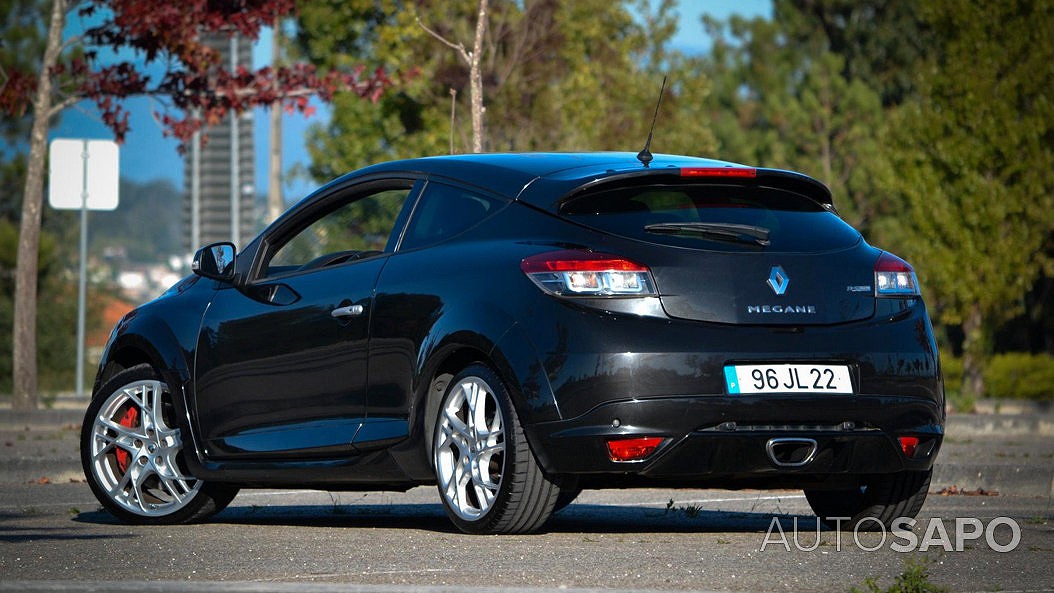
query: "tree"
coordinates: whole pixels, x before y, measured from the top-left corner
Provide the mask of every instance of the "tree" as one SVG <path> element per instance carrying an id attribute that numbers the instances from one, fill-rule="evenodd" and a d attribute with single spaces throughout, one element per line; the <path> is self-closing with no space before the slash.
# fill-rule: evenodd
<path id="1" fill-rule="evenodd" d="M 677 25 L 671 1 L 660 2 L 634 15 L 627 0 L 534 1 L 489 3 L 488 26 L 483 38 L 480 69 L 486 105 L 486 150 L 503 151 L 555 150 L 620 150 L 638 152 L 647 136 L 663 73 L 669 73 L 670 83 L 658 119 L 653 150 L 708 155 L 714 144 L 702 103 L 710 87 L 707 78 L 689 67 L 689 61 L 666 47 Z M 321 181 L 373 162 L 451 152 L 449 138 L 454 137 L 454 152 L 471 150 L 471 128 L 467 118 L 450 121 L 451 89 L 459 102 L 468 96 L 468 67 L 417 24 L 417 18 L 450 41 L 474 39 L 479 0 L 415 1 L 412 11 L 393 1 L 353 0 L 316 0 L 301 7 L 296 47 L 302 57 L 323 69 L 361 60 L 378 60 L 402 71 L 417 67 L 420 75 L 397 87 L 375 104 L 336 99 L 329 125 L 315 127 L 310 135 L 311 175 Z"/>
<path id="2" fill-rule="evenodd" d="M 830 186 L 842 216 L 865 232 L 886 213 L 877 189 L 890 172 L 880 144 L 883 111 L 879 95 L 862 80 L 846 77 L 846 58 L 813 37 L 800 40 L 788 32 L 787 26 L 802 19 L 800 14 L 797 19 L 733 18 L 727 23 L 707 18 L 703 23 L 715 40 L 711 55 L 702 59 L 699 68 L 713 80 L 713 91 L 706 101 L 723 158 L 763 166 L 793 169 L 813 175 Z M 785 12 L 794 9 L 781 3 Z"/>
<path id="3" fill-rule="evenodd" d="M 295 11 L 295 0 L 243 0 L 235 3 L 200 0 L 164 4 L 146 3 L 133 0 L 88 0 L 75 8 L 80 16 L 100 20 L 82 36 L 63 41 L 62 34 L 71 5 L 65 0 L 52 0 L 43 58 L 32 68 L 19 68 L 0 73 L 0 110 L 17 119 L 29 113 L 32 121 L 26 177 L 23 193 L 15 283 L 13 338 L 13 406 L 21 410 L 37 406 L 36 326 L 37 278 L 47 130 L 52 119 L 66 108 L 85 98 L 94 101 L 119 142 L 128 131 L 128 116 L 120 101 L 130 95 L 147 94 L 166 99 L 168 107 L 158 116 L 170 133 L 185 143 L 204 123 L 216 123 L 228 114 L 281 100 L 291 109 L 307 110 L 311 94 L 330 101 L 339 89 L 376 100 L 389 82 L 380 69 L 365 77 L 361 68 L 351 72 L 332 70 L 321 76 L 311 65 L 299 64 L 281 68 L 264 68 L 254 72 L 239 68 L 235 73 L 223 69 L 218 54 L 198 41 L 202 32 L 222 32 L 256 38 L 262 28 Z M 100 56 L 106 51 L 131 50 L 141 59 L 137 62 L 118 59 L 108 62 Z M 164 75 L 156 79 L 145 73 L 153 65 L 165 69 Z"/>
<path id="4" fill-rule="evenodd" d="M 487 26 L 488 8 L 488 0 L 479 0 L 479 4 L 472 50 L 467 50 L 462 42 L 453 43 L 417 19 L 417 24 L 442 43 L 455 51 L 459 58 L 469 67 L 469 81 L 472 127 L 472 153 L 482 153 L 485 135 L 484 126 L 483 85 L 482 79 L 481 64 L 483 55 L 483 41 Z"/>
<path id="5" fill-rule="evenodd" d="M 919 7 L 922 19 L 932 28 L 937 42 L 933 56 L 917 70 L 918 100 L 904 104 L 893 121 L 894 144 L 889 147 L 898 173 L 893 187 L 903 198 L 906 210 L 898 222 L 907 251 L 934 297 L 936 316 L 945 323 L 961 326 L 963 334 L 963 396 L 976 397 L 984 393 L 983 368 L 991 352 L 994 329 L 1021 311 L 1024 298 L 1041 274 L 1052 276 L 1054 232 L 1054 103 L 1049 92 L 1054 86 L 1054 4 L 1018 1 L 991 4 L 982 1 L 938 0 Z"/>
<path id="6" fill-rule="evenodd" d="M 773 22 L 778 23 L 792 45 L 803 48 L 810 47 L 836 54 L 842 58 L 841 73 L 846 80 L 859 81 L 878 93 L 885 108 L 899 104 L 915 93 L 914 68 L 931 44 L 928 26 L 919 16 L 918 3 L 911 0 L 775 0 L 773 4 Z"/>

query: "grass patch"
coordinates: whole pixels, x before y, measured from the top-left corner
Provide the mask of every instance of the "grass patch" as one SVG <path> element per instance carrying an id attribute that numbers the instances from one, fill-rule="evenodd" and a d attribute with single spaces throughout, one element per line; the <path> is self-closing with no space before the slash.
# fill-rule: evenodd
<path id="1" fill-rule="evenodd" d="M 691 504 L 687 504 L 683 506 L 675 507 L 675 503 L 673 499 L 670 499 L 666 505 L 665 514 L 678 513 L 690 518 L 696 518 L 700 516 L 704 509 L 701 505 Z"/>
<path id="2" fill-rule="evenodd" d="M 864 589 L 850 588 L 850 593 L 947 593 L 948 589 L 930 582 L 927 568 L 928 560 L 924 559 L 908 559 L 905 563 L 904 571 L 895 577 L 890 587 L 883 589 L 879 586 L 875 577 L 867 577 L 864 582 Z"/>

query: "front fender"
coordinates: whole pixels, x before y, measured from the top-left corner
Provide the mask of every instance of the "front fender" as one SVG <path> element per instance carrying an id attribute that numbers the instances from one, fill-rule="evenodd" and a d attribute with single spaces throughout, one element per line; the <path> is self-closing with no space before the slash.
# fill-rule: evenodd
<path id="1" fill-rule="evenodd" d="M 94 389 L 96 393 L 107 377 L 108 370 L 112 368 L 126 368 L 143 363 L 148 363 L 160 373 L 165 382 L 176 391 L 182 392 L 184 384 L 190 379 L 190 352 L 185 349 L 171 326 L 156 317 L 147 315 L 136 315 L 137 309 L 123 319 L 116 327 L 104 351 Z"/>
<path id="2" fill-rule="evenodd" d="M 215 283 L 209 282 L 182 282 L 183 290 L 171 290 L 164 295 L 129 312 L 114 328 L 103 352 L 93 390 L 93 397 L 97 396 L 102 385 L 118 370 L 145 363 L 150 364 L 169 387 L 177 410 L 181 429 L 187 436 L 185 450 L 194 452 L 186 456 L 193 472 L 200 452 L 194 427 L 192 401 L 189 392 L 192 382 L 193 354 L 202 315 L 215 291 Z"/>

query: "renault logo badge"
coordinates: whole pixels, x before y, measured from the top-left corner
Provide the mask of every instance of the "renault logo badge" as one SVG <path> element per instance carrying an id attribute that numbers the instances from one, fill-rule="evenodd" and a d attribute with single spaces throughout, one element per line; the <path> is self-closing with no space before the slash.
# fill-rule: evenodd
<path id="1" fill-rule="evenodd" d="M 784 295 L 789 284 L 789 278 L 781 266 L 772 266 L 767 283 L 777 295 Z"/>

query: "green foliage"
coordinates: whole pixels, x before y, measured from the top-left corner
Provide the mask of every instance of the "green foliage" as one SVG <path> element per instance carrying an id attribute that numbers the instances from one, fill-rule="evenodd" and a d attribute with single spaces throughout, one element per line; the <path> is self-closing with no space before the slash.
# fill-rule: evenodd
<path id="1" fill-rule="evenodd" d="M 915 87 L 912 70 L 932 42 L 927 26 L 919 18 L 916 4 L 911 2 L 880 0 L 774 0 L 773 5 L 774 21 L 779 23 L 787 38 L 796 46 L 819 48 L 844 58 L 841 74 L 847 80 L 859 81 L 878 92 L 885 107 L 899 104 L 913 94 Z"/>
<path id="2" fill-rule="evenodd" d="M 997 3 L 948 1 L 925 3 L 921 13 L 939 41 L 933 56 L 917 70 L 920 99 L 906 104 L 893 114 L 890 150 L 897 174 L 890 189 L 903 200 L 903 216 L 896 223 L 900 244 L 917 269 L 939 322 L 963 326 L 965 359 L 966 395 L 981 395 L 980 366 L 990 353 L 994 328 L 1022 312 L 1023 295 L 1030 290 L 1042 271 L 1053 268 L 1051 243 L 1054 236 L 1054 105 L 1048 90 L 1054 87 L 1054 39 L 1054 4 L 1013 2 Z"/>
<path id="3" fill-rule="evenodd" d="M 815 42 L 813 37 L 798 39 L 790 35 L 783 20 L 733 18 L 727 23 L 706 19 L 704 24 L 715 40 L 713 53 L 702 61 L 704 71 L 713 73 L 713 91 L 707 100 L 711 110 L 719 114 L 713 125 L 723 159 L 796 170 L 815 176 L 831 186 L 837 207 L 849 222 L 866 230 L 877 217 L 888 214 L 876 188 L 891 175 L 877 133 L 884 119 L 880 95 L 861 80 L 846 77 L 846 58 Z"/>
<path id="4" fill-rule="evenodd" d="M 76 287 L 62 271 L 61 251 L 53 233 L 43 233 L 40 246 L 39 299 L 41 310 L 48 313 L 38 318 L 38 363 L 41 391 L 52 391 L 71 388 L 74 383 L 76 347 L 72 329 L 76 327 Z M 16 224 L 0 217 L 0 393 L 10 393 L 12 372 L 12 336 L 14 273 L 18 236 Z"/>
<path id="5" fill-rule="evenodd" d="M 1022 399 L 1036 401 L 1054 401 L 1054 356 L 1047 354 L 1031 354 L 1015 352 L 994 355 L 984 369 L 985 392 L 983 397 L 998 399 Z M 955 410 L 962 412 L 972 412 L 976 401 L 972 397 L 962 394 L 963 360 L 946 352 L 942 352 L 942 367 L 947 395 Z"/>
<path id="6" fill-rule="evenodd" d="M 1032 355 L 1024 353 L 1007 353 L 994 356 L 985 369 L 986 395 L 991 398 L 1022 399 L 1037 401 L 1054 401 L 1054 357 L 1048 354 Z"/>
<path id="7" fill-rule="evenodd" d="M 853 593 L 946 593 L 949 589 L 930 583 L 927 568 L 928 560 L 922 560 L 908 559 L 905 563 L 905 568 L 903 572 L 895 577 L 893 583 L 886 589 L 880 588 L 875 577 L 867 577 L 864 583 L 865 589 L 861 590 L 853 587 L 849 590 Z"/>
<path id="8" fill-rule="evenodd" d="M 561 150 L 640 150 L 646 137 L 663 72 L 669 72 L 671 81 L 664 99 L 653 146 L 656 151 L 708 154 L 714 146 L 704 101 L 709 89 L 708 80 L 682 56 L 665 49 L 676 27 L 672 2 L 666 0 L 652 10 L 646 7 L 642 21 L 635 20 L 628 1 L 586 0 L 573 2 L 491 3 L 482 61 L 487 139 L 485 149 L 499 151 Z M 410 9 L 399 2 L 319 0 L 302 5 L 296 47 L 302 56 L 325 68 L 368 60 L 403 74 L 415 72 L 375 105 L 338 96 L 331 121 L 310 131 L 311 174 L 320 181 L 380 160 L 450 153 L 466 151 L 471 139 L 466 66 L 459 62 L 455 52 L 427 33 L 416 19 L 454 43 L 470 41 L 479 3 L 473 0 L 417 2 Z"/>
<path id="9" fill-rule="evenodd" d="M 0 0 L 0 14 L 5 16 L 0 26 L 0 87 L 7 83 L 11 73 L 17 70 L 37 68 L 44 51 L 45 40 L 44 25 L 50 4 L 37 0 Z M 0 135 L 8 143 L 23 141 L 29 130 L 31 117 L 6 117 L 0 118 Z"/>
<path id="10" fill-rule="evenodd" d="M 962 413 L 970 413 L 974 411 L 976 406 L 976 396 L 962 394 L 963 364 L 961 357 L 953 356 L 951 352 L 941 350 L 941 364 L 946 396 L 952 410 Z"/>

